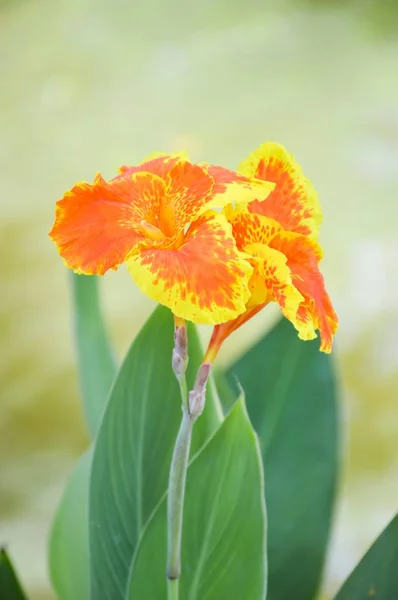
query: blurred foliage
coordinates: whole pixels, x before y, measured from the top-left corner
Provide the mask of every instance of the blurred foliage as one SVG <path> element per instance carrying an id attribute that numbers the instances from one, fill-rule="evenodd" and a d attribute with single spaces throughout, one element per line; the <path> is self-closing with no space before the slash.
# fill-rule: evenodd
<path id="1" fill-rule="evenodd" d="M 368 30 L 380 36 L 386 35 L 391 36 L 398 33 L 398 4 L 397 0 L 294 0 L 296 4 L 300 4 L 305 6 L 309 6 L 315 10 L 332 9 L 347 9 L 348 14 L 358 20 L 359 25 L 363 26 Z"/>
<path id="2" fill-rule="evenodd" d="M 25 596 L 10 559 L 5 549 L 0 549 L 0 596 L 1 600 L 26 600 Z"/>

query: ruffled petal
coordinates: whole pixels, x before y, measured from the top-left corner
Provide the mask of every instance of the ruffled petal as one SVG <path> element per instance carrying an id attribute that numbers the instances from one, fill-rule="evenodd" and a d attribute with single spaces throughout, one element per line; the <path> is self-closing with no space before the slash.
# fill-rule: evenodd
<path id="1" fill-rule="evenodd" d="M 338 327 L 338 318 L 325 287 L 323 276 L 319 270 L 318 263 L 322 257 L 321 247 L 315 242 L 304 236 L 285 232 L 274 237 L 271 242 L 272 247 L 285 255 L 287 259 L 287 264 L 291 273 L 293 283 L 304 299 L 298 309 L 296 316 L 290 319 L 298 331 L 301 339 L 308 340 L 316 337 L 316 330 L 320 331 L 321 341 L 320 350 L 329 354 L 332 349 L 333 339 Z"/>
<path id="2" fill-rule="evenodd" d="M 254 177 L 266 180 L 277 184 L 266 200 L 259 198 L 249 204 L 249 210 L 254 213 L 270 217 L 278 221 L 286 230 L 310 236 L 315 239 L 318 237 L 322 216 L 317 194 L 309 180 L 304 175 L 301 168 L 290 154 L 281 145 L 270 142 L 266 142 L 251 154 L 239 165 L 238 172 L 248 177 Z"/>
<path id="3" fill-rule="evenodd" d="M 253 244 L 246 247 L 246 252 L 256 261 L 255 272 L 255 287 L 252 291 L 252 298 L 249 302 L 249 308 L 253 305 L 264 305 L 273 300 L 278 303 L 285 317 L 291 320 L 295 318 L 301 302 L 303 301 L 303 297 L 294 284 L 291 272 L 287 262 L 287 257 L 281 252 L 262 244 Z"/>
<path id="4" fill-rule="evenodd" d="M 230 203 L 244 204 L 256 198 L 265 199 L 274 188 L 275 184 L 259 179 L 250 178 L 219 166 L 214 166 L 204 162 L 196 164 L 190 162 L 185 152 L 170 154 L 155 153 L 136 166 L 122 166 L 119 170 L 120 175 L 116 179 L 130 176 L 131 174 L 145 170 L 157 175 L 166 181 L 169 193 L 169 214 L 167 218 L 173 227 L 182 229 L 209 209 L 221 208 Z"/>
<path id="5" fill-rule="evenodd" d="M 209 211 L 193 223 L 187 232 L 182 243 L 177 248 L 144 250 L 127 261 L 127 267 L 139 287 L 150 297 L 162 304 L 169 307 L 176 316 L 196 323 L 215 324 L 230 320 L 243 313 L 250 294 L 248 284 L 252 268 L 242 253 L 237 250 L 230 226 L 223 215 Z"/>
<path id="6" fill-rule="evenodd" d="M 286 318 L 292 320 L 296 315 L 303 297 L 293 285 L 291 274 L 287 264 L 287 259 L 283 254 L 263 244 L 253 243 L 247 247 L 248 257 L 253 267 L 253 272 L 249 281 L 250 296 L 247 302 L 245 311 L 232 320 L 215 327 L 207 350 L 204 358 L 205 362 L 214 362 L 219 350 L 225 339 L 254 316 L 271 301 L 277 302 Z"/>
<path id="7" fill-rule="evenodd" d="M 270 240 L 279 232 L 283 230 L 282 226 L 275 220 L 264 216 L 251 213 L 246 207 L 234 208 L 229 204 L 223 211 L 226 217 L 232 226 L 233 232 L 238 248 L 243 251 L 247 245 L 255 243 L 265 244 L 269 244 Z"/>
<path id="8" fill-rule="evenodd" d="M 195 219 L 207 210 L 208 200 L 212 195 L 214 180 L 203 168 L 188 161 L 181 159 L 173 165 L 166 177 L 166 183 L 168 191 L 169 205 L 174 214 L 174 227 L 178 230 L 183 229 L 187 226 Z"/>
<path id="9" fill-rule="evenodd" d="M 182 230 L 194 220 L 208 209 L 208 199 L 212 197 L 212 192 L 215 180 L 200 166 L 192 163 L 187 159 L 185 153 L 179 153 L 170 155 L 162 154 L 155 154 L 136 166 L 124 166 L 119 169 L 120 174 L 117 178 L 128 177 L 134 173 L 144 170 L 155 174 L 164 180 L 167 188 L 167 196 L 161 210 L 161 217 L 170 236 Z"/>
<path id="10" fill-rule="evenodd" d="M 73 187 L 56 205 L 56 219 L 50 235 L 66 265 L 78 273 L 103 275 L 109 268 L 116 269 L 132 251 L 156 243 L 146 239 L 141 227 L 141 221 L 152 223 L 159 211 L 159 207 L 165 192 L 165 184 L 161 178 L 146 172 L 133 174 L 127 178 L 114 180 L 108 183 L 98 173 L 93 184 L 82 182 Z"/>
<path id="11" fill-rule="evenodd" d="M 170 154 L 155 152 L 146 158 L 137 165 L 125 165 L 119 168 L 120 177 L 128 176 L 136 172 L 147 171 L 165 179 L 170 170 L 181 160 L 186 161 L 188 160 L 187 154 L 184 152 Z"/>
<path id="12" fill-rule="evenodd" d="M 199 163 L 214 180 L 213 192 L 206 205 L 207 209 L 214 208 L 221 208 L 229 204 L 245 204 L 252 200 L 257 199 L 265 200 L 275 187 L 275 184 L 259 178 L 248 177 L 243 173 L 238 173 L 220 166 L 210 165 L 212 164 L 204 163 Z"/>

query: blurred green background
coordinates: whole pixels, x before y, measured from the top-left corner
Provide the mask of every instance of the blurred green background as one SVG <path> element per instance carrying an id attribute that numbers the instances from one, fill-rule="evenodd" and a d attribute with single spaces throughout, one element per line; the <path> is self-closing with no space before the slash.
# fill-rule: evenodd
<path id="1" fill-rule="evenodd" d="M 199 3 L 154 0 L 126 2 L 119 0 L 1 0 L 0 5 L 0 163 L 1 230 L 0 241 L 1 292 L 0 509 L 0 541 L 6 543 L 32 599 L 51 599 L 46 564 L 46 545 L 50 522 L 71 466 L 88 443 L 78 395 L 71 328 L 71 312 L 68 275 L 46 235 L 52 223 L 55 201 L 79 179 L 92 179 L 97 170 L 111 178 L 119 165 L 138 161 L 154 150 L 172 151 L 186 148 L 193 159 L 211 161 L 232 167 L 267 138 L 282 143 L 294 153 L 319 192 L 325 215 L 322 238 L 326 256 L 322 269 L 342 322 L 334 353 L 341 373 L 344 470 L 325 582 L 326 597 L 334 591 L 398 507 L 398 346 L 398 222 L 397 195 L 398 173 L 398 10 L 393 2 L 324 2 L 205 0 Z M 123 269 L 103 279 L 103 304 L 117 348 L 122 355 L 153 306 L 140 294 Z M 277 313 L 269 310 L 232 337 L 220 358 L 226 361 L 261 334 Z"/>

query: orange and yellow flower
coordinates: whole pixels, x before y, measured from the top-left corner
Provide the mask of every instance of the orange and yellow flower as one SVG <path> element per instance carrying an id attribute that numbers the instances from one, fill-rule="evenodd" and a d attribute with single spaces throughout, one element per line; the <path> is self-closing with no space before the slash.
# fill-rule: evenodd
<path id="1" fill-rule="evenodd" d="M 320 350 L 331 353 L 333 338 L 338 326 L 338 318 L 327 293 L 322 275 L 319 270 L 319 263 L 322 257 L 322 251 L 317 241 L 322 216 L 316 192 L 304 175 L 300 167 L 281 145 L 267 142 L 249 156 L 238 168 L 238 173 L 244 176 L 264 179 L 275 184 L 275 189 L 265 198 L 258 198 L 245 205 L 228 205 L 222 210 L 232 227 L 233 233 L 238 249 L 246 254 L 253 269 L 249 282 L 250 294 L 245 311 L 231 321 L 215 326 L 204 361 L 212 362 L 224 340 L 234 331 L 272 301 L 278 303 L 284 316 L 295 326 L 301 339 L 308 340 L 317 337 L 316 330 L 320 332 L 321 341 Z"/>
<path id="2" fill-rule="evenodd" d="M 55 223 L 50 233 L 66 266 L 78 273 L 102 275 L 109 269 L 117 269 L 124 261 L 137 284 L 149 297 L 170 308 L 177 317 L 199 323 L 216 324 L 232 320 L 245 311 L 250 297 L 249 282 L 253 268 L 246 254 L 239 250 L 226 215 L 215 210 L 236 202 L 246 202 L 258 197 L 264 199 L 275 186 L 271 183 L 204 163 L 194 165 L 182 154 L 169 155 L 159 154 L 151 157 L 139 165 L 122 167 L 118 176 L 108 182 L 98 173 L 93 183 L 82 182 L 76 185 L 57 202 Z"/>

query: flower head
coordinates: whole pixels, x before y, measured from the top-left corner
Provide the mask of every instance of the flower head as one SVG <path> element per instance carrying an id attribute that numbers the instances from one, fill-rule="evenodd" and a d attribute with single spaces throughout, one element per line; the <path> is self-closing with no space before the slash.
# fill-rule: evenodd
<path id="1" fill-rule="evenodd" d="M 205 360 L 213 361 L 224 339 L 270 302 L 277 302 L 284 316 L 293 323 L 301 339 L 308 340 L 315 338 L 318 329 L 321 337 L 321 351 L 331 353 L 333 337 L 338 327 L 338 319 L 326 290 L 322 275 L 319 270 L 319 263 L 322 257 L 322 251 L 317 241 L 322 216 L 316 193 L 298 165 L 282 146 L 272 143 L 266 143 L 249 156 L 239 167 L 238 173 L 250 177 L 263 178 L 275 184 L 275 188 L 266 199 L 256 199 L 245 206 L 226 206 L 223 212 L 231 225 L 238 249 L 246 254 L 253 269 L 249 282 L 250 294 L 245 311 L 233 320 L 215 327 Z"/>
<path id="2" fill-rule="evenodd" d="M 248 283 L 253 269 L 246 256 L 237 247 L 231 226 L 225 215 L 214 210 L 232 202 L 248 201 L 258 196 L 265 198 L 275 186 L 266 182 L 204 163 L 194 165 L 183 154 L 167 155 L 157 153 L 137 166 L 124 166 L 117 177 L 108 182 L 98 173 L 93 183 L 82 182 L 76 185 L 57 202 L 55 222 L 50 235 L 66 265 L 78 273 L 102 275 L 109 269 L 116 269 L 124 262 L 139 287 L 151 298 L 169 307 L 177 317 L 200 323 L 216 324 L 233 319 L 244 311 L 250 295 Z"/>

